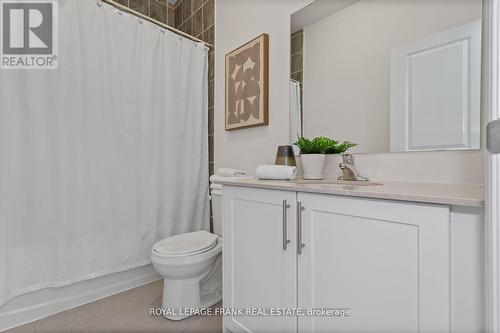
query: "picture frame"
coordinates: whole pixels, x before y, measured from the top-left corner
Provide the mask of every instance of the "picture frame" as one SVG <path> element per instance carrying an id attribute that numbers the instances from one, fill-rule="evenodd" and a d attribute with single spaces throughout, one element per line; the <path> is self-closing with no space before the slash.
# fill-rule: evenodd
<path id="1" fill-rule="evenodd" d="M 225 130 L 228 131 L 259 126 L 265 126 L 269 124 L 269 35 L 264 33 L 230 52 L 226 54 L 225 59 Z"/>

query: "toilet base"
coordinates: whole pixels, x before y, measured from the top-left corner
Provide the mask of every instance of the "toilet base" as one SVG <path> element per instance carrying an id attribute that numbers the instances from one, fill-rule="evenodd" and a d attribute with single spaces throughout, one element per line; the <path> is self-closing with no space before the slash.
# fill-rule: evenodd
<path id="1" fill-rule="evenodd" d="M 164 317 L 170 320 L 178 321 L 189 317 L 193 315 L 190 311 L 193 309 L 206 309 L 222 301 L 222 256 L 219 255 L 205 276 L 201 279 L 179 280 L 164 279 L 164 283 L 163 300 L 162 305 L 164 309 L 169 309 L 172 311 L 164 311 Z"/>

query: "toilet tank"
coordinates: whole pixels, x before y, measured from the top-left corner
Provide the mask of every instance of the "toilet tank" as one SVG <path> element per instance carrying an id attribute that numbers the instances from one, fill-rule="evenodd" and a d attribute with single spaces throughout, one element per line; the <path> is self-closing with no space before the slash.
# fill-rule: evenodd
<path id="1" fill-rule="evenodd" d="M 222 236 L 222 186 L 215 184 L 211 184 L 210 189 L 211 187 L 211 194 L 212 212 L 213 220 L 214 234 L 219 235 L 217 236 Z"/>

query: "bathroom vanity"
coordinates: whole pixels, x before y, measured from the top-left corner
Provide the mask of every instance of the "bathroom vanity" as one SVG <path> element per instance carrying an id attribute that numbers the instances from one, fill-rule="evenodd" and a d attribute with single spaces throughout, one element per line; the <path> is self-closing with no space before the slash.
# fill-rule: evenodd
<path id="1" fill-rule="evenodd" d="M 291 145 L 301 136 L 308 138 L 322 136 L 358 144 L 349 150 L 357 159 L 362 177 L 356 172 L 342 173 L 342 179 L 361 179 L 426 180 L 418 183 L 381 181 L 383 183 L 321 181 L 317 182 L 287 181 L 233 180 L 223 182 L 223 299 L 225 308 L 259 310 L 252 315 L 230 314 L 224 317 L 224 330 L 235 332 L 292 332 L 477 333 L 485 331 L 483 186 L 471 184 L 485 182 L 482 172 L 484 163 L 481 140 L 481 73 L 489 72 L 482 66 L 482 0 L 460 1 L 349 1 L 313 1 L 291 15 L 290 58 L 290 108 L 288 141 Z M 308 315 L 307 309 L 350 309 L 350 316 Z M 336 179 L 339 175 L 338 162 L 324 168 L 328 176 Z M 300 309 L 302 313 L 280 313 L 276 309 Z M 269 163 L 272 159 L 259 155 L 257 161 Z M 233 140 L 234 147 L 240 152 L 240 140 Z M 340 168 L 349 169 L 344 158 Z M 249 134 L 242 141 L 254 142 Z"/>
<path id="2" fill-rule="evenodd" d="M 223 235 L 224 239 L 223 262 L 223 300 L 225 308 L 242 309 L 265 309 L 265 315 L 224 316 L 224 330 L 235 332 L 482 332 L 484 319 L 483 246 L 483 189 L 482 185 L 405 183 L 385 182 L 381 185 L 371 184 L 367 186 L 334 184 L 326 182 L 309 183 L 301 181 L 267 181 L 251 179 L 223 182 Z M 349 309 L 351 316 L 311 316 L 307 314 L 308 309 L 329 309 L 334 308 Z M 302 314 L 275 315 L 282 308 L 301 309 Z"/>

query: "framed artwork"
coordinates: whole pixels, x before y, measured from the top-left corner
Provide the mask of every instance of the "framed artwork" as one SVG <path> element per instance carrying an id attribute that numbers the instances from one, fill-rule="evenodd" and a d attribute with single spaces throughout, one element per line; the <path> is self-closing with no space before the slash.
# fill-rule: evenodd
<path id="1" fill-rule="evenodd" d="M 225 127 L 226 131 L 258 126 L 268 125 L 269 67 L 269 35 L 263 34 L 258 37 L 243 45 L 226 55 L 225 60 Z"/>

